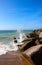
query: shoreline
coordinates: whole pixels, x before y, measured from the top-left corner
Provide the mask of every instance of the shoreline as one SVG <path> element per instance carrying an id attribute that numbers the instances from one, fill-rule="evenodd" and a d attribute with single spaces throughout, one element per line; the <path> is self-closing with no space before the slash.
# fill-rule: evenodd
<path id="1" fill-rule="evenodd" d="M 28 39 L 26 39 L 22 41 L 24 44 L 21 45 L 18 45 L 19 48 L 19 50 L 16 51 L 13 51 L 13 50 L 12 51 L 9 51 L 1 55 L 0 55 L 0 65 L 35 65 L 34 61 L 32 61 L 31 57 L 35 50 L 35 53 L 37 52 L 37 53 L 40 54 L 38 53 L 39 48 L 42 46 L 42 30 L 34 30 L 32 33 L 29 33 L 29 34 L 25 34 Z M 0 49 L 1 49 L 1 45 L 3 49 L 1 51 L 0 52 L 1 53 L 1 51 L 4 52 L 4 50 L 8 50 L 8 49 L 6 49 L 5 44 L 3 44 L 3 42 L 0 42 Z M 37 48 L 36 50 L 34 49 L 34 47 Z M 16 44 L 18 43 L 15 40 Z M 14 48 L 14 45 L 12 49 Z M 34 56 L 34 59 L 35 59 L 35 56 Z M 39 47 L 39 45 L 41 46 Z M 39 54 L 38 57 L 39 57 Z M 30 50 L 30 49 L 32 49 Z M 25 55 L 25 54 L 27 54 Z M 15 39 L 16 39 L 16 38 Z M 8 44 L 7 45 L 8 45 Z M 3 46 L 4 46 L 4 47 Z M 7 47 L 8 48 L 8 47 Z M 5 48 L 5 49 L 4 48 Z M 42 49 L 41 49 L 42 50 Z M 31 52 L 30 52 L 31 51 Z M 27 52 L 28 52 L 28 53 Z M 42 53 L 42 52 L 41 52 Z M 41 57 L 42 58 L 42 57 Z M 38 59 L 39 60 L 39 59 Z M 35 61 L 36 62 L 36 61 Z M 38 61 L 37 62 L 38 62 Z"/>

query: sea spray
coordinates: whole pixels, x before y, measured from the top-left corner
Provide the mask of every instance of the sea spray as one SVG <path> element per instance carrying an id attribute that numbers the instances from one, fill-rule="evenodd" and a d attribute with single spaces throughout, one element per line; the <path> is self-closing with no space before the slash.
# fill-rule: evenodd
<path id="1" fill-rule="evenodd" d="M 4 31 L 5 33 L 4 34 L 2 33 L 0 34 L 0 55 L 2 55 L 2 54 L 6 54 L 6 52 L 8 52 L 8 51 L 17 51 L 19 48 L 18 45 L 22 45 L 23 43 L 22 41 L 23 41 L 28 38 L 26 38 L 25 33 L 21 30 L 16 31 L 14 35 L 14 31 L 13 32 L 10 31 L 10 32 L 9 31 Z M 17 43 L 15 43 L 13 37 L 16 36 L 16 39 L 17 39 Z M 2 31 L 3 32 L 3 31 Z M 9 32 L 9 33 L 8 32 Z M 11 34 L 12 33 L 12 34 Z"/>
<path id="2" fill-rule="evenodd" d="M 14 39 L 11 43 L 10 41 L 10 49 L 12 49 L 8 51 L 17 51 L 19 49 L 17 45 L 19 44 L 14 43 Z"/>
<path id="3" fill-rule="evenodd" d="M 16 43 L 10 42 L 10 44 L 5 44 L 0 42 L 0 55 L 5 54 L 7 53 L 5 52 L 12 51 L 17 51 L 18 50 L 18 46 L 16 45 L 14 44 Z"/>
<path id="4" fill-rule="evenodd" d="M 5 44 L 0 42 L 0 55 L 5 54 L 7 54 L 5 53 L 9 51 L 8 50 L 9 46 Z"/>
<path id="5" fill-rule="evenodd" d="M 24 40 L 28 38 L 26 36 L 25 33 L 23 33 L 23 30 L 17 30 L 18 34 L 19 39 L 18 37 L 17 39 L 18 43 L 23 41 Z"/>

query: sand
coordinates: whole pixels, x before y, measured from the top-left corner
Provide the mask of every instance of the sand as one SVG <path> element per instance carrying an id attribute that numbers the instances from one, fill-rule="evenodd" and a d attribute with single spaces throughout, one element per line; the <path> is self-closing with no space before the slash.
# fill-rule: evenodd
<path id="1" fill-rule="evenodd" d="M 6 54 L 0 55 L 0 65 L 34 65 L 32 63 L 23 56 L 21 52 L 7 52 Z M 29 59 L 29 58 L 28 57 L 28 59 Z"/>

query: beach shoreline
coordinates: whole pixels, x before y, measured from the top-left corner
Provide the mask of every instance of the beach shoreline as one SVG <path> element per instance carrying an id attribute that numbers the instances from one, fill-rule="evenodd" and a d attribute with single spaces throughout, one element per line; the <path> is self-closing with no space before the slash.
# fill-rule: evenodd
<path id="1" fill-rule="evenodd" d="M 42 46 L 41 42 L 42 43 L 42 31 L 41 30 L 35 30 L 35 31 L 33 31 L 32 33 L 25 34 L 28 39 L 23 40 L 22 43 L 25 43 L 21 45 L 18 45 L 19 49 L 17 51 L 14 51 L 14 49 L 10 51 L 8 51 L 7 52 L 5 51 L 5 53 L 0 55 L 0 65 L 35 65 L 35 63 L 32 61 L 32 59 L 29 57 L 32 55 L 31 53 L 33 53 L 34 51 L 35 50 L 35 52 L 37 52 L 37 50 L 39 50 L 40 47 L 38 45 Z M 1 50 L 0 53 L 1 53 L 1 51 L 4 52 L 4 50 L 7 50 L 7 48 L 9 49 L 8 47 L 5 46 L 5 44 L 3 44 L 3 42 L 0 42 L 0 50 Z M 32 47 L 34 48 L 35 46 L 37 49 L 36 50 L 35 49 L 32 50 Z M 30 50 L 28 51 L 29 48 L 31 49 L 31 53 L 30 53 Z M 18 43 L 16 42 L 16 44 Z M 37 48 L 38 46 L 39 48 Z M 27 50 L 27 52 L 25 52 Z M 25 55 L 27 53 L 27 55 Z M 28 53 L 30 54 L 28 55 Z M 14 46 L 11 46 L 14 47 Z M 3 46 L 1 47 L 1 46 Z M 27 53 L 27 52 L 29 52 Z M 15 38 L 16 39 L 16 38 Z M 8 44 L 7 44 L 8 45 Z M 10 47 L 10 46 L 9 46 Z M 34 46 L 34 47 L 33 46 Z M 5 49 L 4 48 L 5 48 Z M 33 52 L 32 52 L 33 51 Z M 25 53 L 25 54 L 24 54 Z M 34 57 L 35 58 L 35 57 Z"/>

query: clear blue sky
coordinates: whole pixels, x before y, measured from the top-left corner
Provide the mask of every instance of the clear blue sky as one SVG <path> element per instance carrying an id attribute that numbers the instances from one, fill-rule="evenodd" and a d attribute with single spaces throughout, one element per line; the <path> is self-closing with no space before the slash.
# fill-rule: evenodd
<path id="1" fill-rule="evenodd" d="M 21 29 L 19 28 L 26 29 L 31 29 L 42 28 L 42 0 L 0 0 L 0 30 L 3 29 L 3 30 L 6 29 Z"/>

